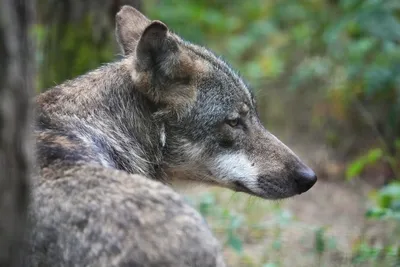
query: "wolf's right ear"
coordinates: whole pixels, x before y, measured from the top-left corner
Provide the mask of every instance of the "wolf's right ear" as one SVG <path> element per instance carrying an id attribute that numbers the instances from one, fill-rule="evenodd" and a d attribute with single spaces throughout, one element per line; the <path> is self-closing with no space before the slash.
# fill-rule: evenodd
<path id="1" fill-rule="evenodd" d="M 166 25 L 160 21 L 153 21 L 144 31 L 137 46 L 136 53 L 138 61 L 138 65 L 142 71 L 151 71 L 157 64 L 160 67 L 165 64 L 169 65 L 165 69 L 172 69 L 175 67 L 171 61 L 169 56 L 176 54 L 178 47 L 176 43 L 168 37 L 168 29 Z"/>
<path id="2" fill-rule="evenodd" d="M 148 97 L 148 99 L 163 108 L 163 114 L 171 114 L 171 112 L 179 116 L 184 112 L 190 110 L 196 98 L 196 89 L 193 77 L 200 72 L 198 65 L 189 54 L 181 45 L 177 36 L 170 32 L 167 27 L 163 22 L 155 20 L 150 23 L 143 32 L 137 45 L 136 52 L 135 71 L 133 77 L 138 89 Z"/>
<path id="3" fill-rule="evenodd" d="M 118 42 L 121 48 L 125 55 L 128 55 L 135 51 L 135 49 L 143 32 L 146 28 L 151 22 L 150 20 L 137 10 L 135 8 L 125 5 L 127 6 L 123 6 L 116 16 L 116 33 Z"/>

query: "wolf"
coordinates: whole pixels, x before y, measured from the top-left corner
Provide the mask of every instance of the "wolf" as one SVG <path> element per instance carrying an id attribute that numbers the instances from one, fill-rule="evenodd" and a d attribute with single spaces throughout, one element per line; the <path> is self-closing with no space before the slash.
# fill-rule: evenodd
<path id="1" fill-rule="evenodd" d="M 224 266 L 219 245 L 198 213 L 192 208 L 171 188 L 199 183 L 224 187 L 266 199 L 282 199 L 306 192 L 315 184 L 317 178 L 314 172 L 292 151 L 262 125 L 258 116 L 255 96 L 243 79 L 223 60 L 208 49 L 186 41 L 170 30 L 163 22 L 149 19 L 132 7 L 123 6 L 116 16 L 116 36 L 124 57 L 49 90 L 36 97 L 36 155 L 40 172 L 34 180 L 32 221 L 36 229 L 32 236 L 32 262 L 36 262 L 36 266 Z"/>

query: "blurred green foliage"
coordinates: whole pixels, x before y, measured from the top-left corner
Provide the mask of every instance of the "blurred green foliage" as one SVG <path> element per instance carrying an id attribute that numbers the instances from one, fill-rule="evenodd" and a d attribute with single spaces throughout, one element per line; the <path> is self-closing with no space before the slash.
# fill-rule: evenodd
<path id="1" fill-rule="evenodd" d="M 38 58 L 41 68 L 39 82 L 39 88 L 45 88 L 53 86 L 67 79 L 71 79 L 88 71 L 97 68 L 102 64 L 111 61 L 114 57 L 113 40 L 110 38 L 102 39 L 95 42 L 92 35 L 89 34 L 92 32 L 93 21 L 90 16 L 86 16 L 82 22 L 76 23 L 71 23 L 60 25 L 50 25 L 46 27 L 40 24 L 34 29 L 39 37 L 39 42 L 42 52 Z"/>
<path id="2" fill-rule="evenodd" d="M 219 192 L 203 193 L 202 195 L 188 199 L 210 223 L 214 231 L 225 244 L 225 249 L 234 251 L 240 259 L 233 261 L 228 259 L 228 263 L 234 262 L 234 266 L 248 266 L 252 267 L 261 266 L 293 266 L 293 262 L 299 265 L 294 266 L 309 266 L 310 261 L 315 266 L 398 266 L 400 259 L 400 245 L 397 240 L 400 232 L 398 227 L 394 229 L 387 244 L 372 244 L 361 234 L 359 239 L 353 241 L 352 250 L 347 252 L 347 258 L 338 259 L 338 242 L 326 226 L 320 226 L 304 224 L 293 216 L 291 212 L 281 207 L 280 203 L 261 202 L 257 203 L 243 203 L 243 198 L 239 196 L 232 196 L 228 202 L 221 197 Z M 366 216 L 372 219 L 382 219 L 382 218 L 399 220 L 399 197 L 400 184 L 394 183 L 383 188 L 376 196 L 382 208 L 372 208 L 367 211 Z M 289 241 L 284 239 L 284 233 L 291 229 L 298 229 L 302 234 L 305 240 L 314 239 L 308 253 L 302 254 L 302 260 L 294 258 L 289 261 L 285 261 L 289 252 L 285 250 Z M 254 258 L 251 244 L 257 241 L 264 245 L 263 253 Z M 269 220 L 261 219 L 265 214 L 269 214 Z M 250 250 L 245 243 L 250 237 Z"/>
<path id="3" fill-rule="evenodd" d="M 377 161 L 381 160 L 383 157 L 383 153 L 382 149 L 378 148 L 374 149 L 372 149 L 368 151 L 369 152 L 365 154 L 357 158 L 357 159 L 350 163 L 347 169 L 346 174 L 346 178 L 349 179 L 359 176 L 368 165 L 372 165 L 377 163 Z"/>
<path id="4" fill-rule="evenodd" d="M 37 60 L 39 68 L 37 82 L 39 91 L 43 91 L 48 88 L 60 83 L 64 81 L 85 73 L 115 59 L 116 52 L 115 39 L 113 32 L 114 28 L 108 9 L 99 9 L 90 1 L 83 2 L 65 1 L 42 0 L 38 1 L 37 12 L 37 22 L 34 28 L 34 33 L 37 38 Z"/>

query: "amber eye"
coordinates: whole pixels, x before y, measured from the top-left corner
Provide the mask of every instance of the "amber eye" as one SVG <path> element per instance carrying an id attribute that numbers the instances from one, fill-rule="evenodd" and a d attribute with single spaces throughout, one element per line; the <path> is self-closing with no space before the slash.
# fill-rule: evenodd
<path id="1" fill-rule="evenodd" d="M 228 124 L 232 127 L 237 127 L 239 125 L 240 121 L 240 119 L 238 118 L 234 118 L 236 119 L 229 119 L 225 122 Z"/>

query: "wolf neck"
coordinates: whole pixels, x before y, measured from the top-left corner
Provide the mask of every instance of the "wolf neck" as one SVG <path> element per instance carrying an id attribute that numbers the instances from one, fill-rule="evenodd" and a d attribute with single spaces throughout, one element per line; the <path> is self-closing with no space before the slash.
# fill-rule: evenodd
<path id="1" fill-rule="evenodd" d="M 136 90 L 131 77 L 129 61 L 125 59 L 119 62 L 113 63 L 98 69 L 76 79 L 65 83 L 41 95 L 37 99 L 39 106 L 39 118 L 38 127 L 39 131 L 38 150 L 43 149 L 41 146 L 54 148 L 59 146 L 60 161 L 64 160 L 96 163 L 108 167 L 124 170 L 130 173 L 139 173 L 149 177 L 156 178 L 161 159 L 162 139 L 162 124 L 154 122 L 152 115 L 153 111 L 151 103 L 141 94 Z M 39 157 L 48 157 L 49 153 L 39 153 Z M 49 135 L 56 136 L 49 139 Z M 46 138 L 51 142 L 42 140 Z M 40 138 L 41 134 L 45 138 Z"/>

